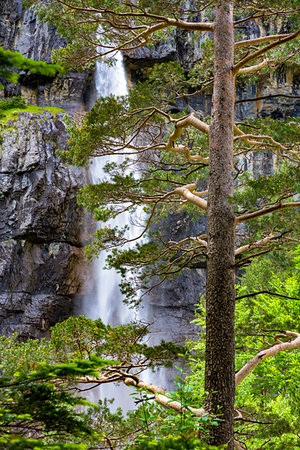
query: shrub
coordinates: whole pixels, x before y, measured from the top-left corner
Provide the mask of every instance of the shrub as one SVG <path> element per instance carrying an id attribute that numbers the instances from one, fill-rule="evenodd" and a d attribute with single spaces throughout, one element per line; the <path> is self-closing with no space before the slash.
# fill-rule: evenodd
<path id="1" fill-rule="evenodd" d="M 26 104 L 24 100 L 24 99 L 21 98 L 21 96 L 14 96 L 16 97 L 5 98 L 0 100 L 0 117 L 1 115 L 1 111 L 4 111 L 9 109 L 18 108 L 26 108 Z"/>

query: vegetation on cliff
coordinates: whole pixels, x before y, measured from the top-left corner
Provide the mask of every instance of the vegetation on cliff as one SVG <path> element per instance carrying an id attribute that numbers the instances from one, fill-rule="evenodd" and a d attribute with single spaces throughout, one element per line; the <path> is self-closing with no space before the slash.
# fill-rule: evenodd
<path id="1" fill-rule="evenodd" d="M 59 74 L 62 73 L 63 69 L 60 65 L 56 64 L 49 64 L 43 61 L 36 61 L 32 59 L 24 57 L 20 52 L 14 52 L 10 50 L 6 50 L 0 46 L 0 76 L 6 80 L 12 83 L 17 83 L 19 79 L 20 75 L 16 70 L 17 68 L 26 72 L 35 73 L 49 77 L 54 77 Z M 0 83 L 0 88 L 3 87 Z"/>

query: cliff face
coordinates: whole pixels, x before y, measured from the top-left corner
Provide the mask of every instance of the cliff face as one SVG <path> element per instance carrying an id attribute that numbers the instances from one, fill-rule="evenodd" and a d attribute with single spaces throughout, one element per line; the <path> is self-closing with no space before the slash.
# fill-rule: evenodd
<path id="1" fill-rule="evenodd" d="M 93 230 L 94 223 L 87 219 L 82 209 L 77 206 L 76 193 L 87 181 L 87 171 L 64 165 L 56 154 L 56 149 L 66 148 L 67 136 L 61 113 L 54 115 L 46 111 L 42 114 L 22 113 L 19 118 L 10 123 L 0 131 L 1 144 L 0 178 L 0 334 L 9 334 L 16 332 L 23 338 L 45 336 L 52 325 L 72 314 L 75 297 L 81 296 L 88 279 L 87 265 L 83 255 L 83 246 Z M 22 0 L 3 0 L 0 4 L 0 45 L 7 49 L 19 51 L 26 57 L 50 62 L 52 50 L 65 44 L 55 32 L 55 28 L 39 22 L 32 11 L 26 11 L 22 6 Z M 44 106 L 58 106 L 70 110 L 80 111 L 85 109 L 90 75 L 82 72 L 52 79 L 21 73 L 19 85 L 5 84 L 5 90 L 0 92 L 3 96 L 20 95 L 31 105 Z"/>
<path id="2" fill-rule="evenodd" d="M 61 114 L 54 115 L 48 112 L 40 115 L 24 112 L 12 126 L 2 133 L 2 148 L 0 164 L 0 300 L 0 334 L 9 334 L 15 331 L 23 337 L 36 337 L 42 334 L 57 321 L 70 315 L 74 297 L 82 287 L 86 272 L 86 264 L 84 260 L 82 248 L 83 233 L 85 228 L 83 211 L 77 206 L 76 193 L 87 179 L 84 170 L 63 165 L 55 152 L 57 147 L 64 148 L 67 138 Z"/>
<path id="3" fill-rule="evenodd" d="M 37 60 L 42 60 L 47 62 L 51 62 L 51 55 L 53 50 L 64 45 L 65 41 L 56 34 L 55 27 L 44 24 L 39 21 L 31 10 L 25 10 L 22 6 L 22 0 L 4 0 L 0 2 L 0 46 L 14 51 L 18 51 L 27 57 Z M 29 75 L 21 74 L 20 81 L 17 86 L 4 82 L 5 88 L 4 95 L 21 95 L 28 102 L 33 105 L 42 106 L 51 106 L 60 107 L 70 111 L 84 111 L 89 101 L 89 94 L 91 90 L 92 76 L 86 72 L 69 73 L 69 74 L 51 79 L 37 75 Z"/>

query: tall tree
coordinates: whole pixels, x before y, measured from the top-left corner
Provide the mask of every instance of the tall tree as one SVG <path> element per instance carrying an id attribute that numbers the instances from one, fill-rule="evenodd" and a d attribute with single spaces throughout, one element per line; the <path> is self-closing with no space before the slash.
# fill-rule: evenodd
<path id="1" fill-rule="evenodd" d="M 236 77 L 272 68 L 294 55 L 288 44 L 299 36 L 299 30 L 291 30 L 287 33 L 266 35 L 234 42 L 234 28 L 242 26 L 249 21 L 288 15 L 294 12 L 293 2 L 287 1 L 276 2 L 260 1 L 236 2 L 236 21 L 233 17 L 233 1 L 223 0 L 214 2 L 194 1 L 191 7 L 179 0 L 154 2 L 145 0 L 128 1 L 95 0 L 87 2 L 79 0 L 62 0 L 32 1 L 44 19 L 56 24 L 58 31 L 72 42 L 56 54 L 66 67 L 80 67 L 88 65 L 100 56 L 114 55 L 116 50 L 128 52 L 153 42 L 163 39 L 167 30 L 176 28 L 192 32 L 212 32 L 214 36 L 213 57 L 214 61 L 213 78 L 201 79 L 201 63 L 188 78 L 176 64 L 150 71 L 148 84 L 140 84 L 125 98 L 100 99 L 95 108 L 87 117 L 80 129 L 71 128 L 71 151 L 68 155 L 70 161 L 83 164 L 89 156 L 125 154 L 127 158 L 119 168 L 111 162 L 106 169 L 111 175 L 111 181 L 103 181 L 99 187 L 93 186 L 86 189 L 82 203 L 96 211 L 97 218 L 105 221 L 129 209 L 145 203 L 149 215 L 144 232 L 148 230 L 158 211 L 163 212 L 166 204 L 179 206 L 183 203 L 207 213 L 208 235 L 190 236 L 178 242 L 170 241 L 164 246 L 152 243 L 138 244 L 137 251 L 113 252 L 110 262 L 122 271 L 124 265 L 137 264 L 148 266 L 158 262 L 163 277 L 177 272 L 205 255 L 207 259 L 206 385 L 208 411 L 221 416 L 220 425 L 211 429 L 212 444 L 227 444 L 229 449 L 233 449 L 234 384 L 234 278 L 235 258 L 246 252 L 248 260 L 263 246 L 279 239 L 284 240 L 283 234 L 269 228 L 262 237 L 235 248 L 235 229 L 238 224 L 282 210 L 290 210 L 300 205 L 293 197 L 295 191 L 288 188 L 283 195 L 273 197 L 269 204 L 265 204 L 263 195 L 248 208 L 242 210 L 233 206 L 234 182 L 233 160 L 254 151 L 261 150 L 274 152 L 278 159 L 287 158 L 294 163 L 299 163 L 299 154 L 293 141 L 286 140 L 273 128 L 268 134 L 260 133 L 257 126 L 234 126 L 234 85 Z M 204 121 L 191 109 L 178 115 L 172 113 L 175 101 L 201 93 L 213 83 L 212 120 L 210 124 Z M 126 241 L 125 230 L 104 228 L 97 233 L 99 241 L 93 246 L 99 249 L 122 245 Z M 141 177 L 138 182 L 130 170 L 129 156 L 151 163 L 150 172 L 141 169 Z M 200 168 L 209 166 L 209 190 L 199 191 Z M 284 44 L 288 55 L 276 55 L 276 48 Z M 285 126 L 293 132 L 296 124 L 291 121 Z M 206 153 L 209 138 L 209 157 Z M 159 263 L 163 258 L 166 262 L 164 266 Z M 164 79 L 166 87 L 160 86 Z"/>
<path id="2" fill-rule="evenodd" d="M 208 239 L 207 244 L 207 269 L 206 292 L 207 311 L 206 320 L 206 351 L 205 388 L 208 393 L 208 409 L 215 414 L 222 414 L 222 421 L 219 426 L 218 435 L 213 440 L 214 445 L 228 443 L 228 448 L 233 448 L 234 424 L 235 372 L 235 353 L 234 320 L 235 296 L 234 281 L 235 217 L 232 203 L 228 202 L 233 195 L 233 130 L 234 108 L 234 74 L 233 67 L 234 63 L 233 6 L 232 1 L 218 1 L 215 10 L 214 35 L 214 82 L 212 119 L 209 132 L 209 180 L 207 218 Z"/>

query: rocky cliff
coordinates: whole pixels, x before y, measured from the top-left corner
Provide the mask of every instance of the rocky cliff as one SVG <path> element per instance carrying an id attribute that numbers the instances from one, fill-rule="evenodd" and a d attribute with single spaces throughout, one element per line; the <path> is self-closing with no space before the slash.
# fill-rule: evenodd
<path id="1" fill-rule="evenodd" d="M 46 111 L 40 114 L 23 113 L 0 129 L 1 148 L 0 173 L 0 334 L 9 334 L 16 332 L 23 338 L 45 336 L 54 323 L 72 314 L 75 299 L 83 293 L 83 286 L 88 277 L 83 251 L 87 236 L 91 236 L 91 229 L 87 230 L 91 221 L 86 220 L 83 210 L 78 207 L 76 197 L 78 189 L 85 184 L 87 177 L 85 170 L 67 166 L 62 163 L 56 153 L 57 148 L 64 149 L 68 138 L 63 121 L 63 113 L 54 115 Z M 3 0 L 0 4 L 0 45 L 7 49 L 19 51 L 26 57 L 51 62 L 51 52 L 65 43 L 55 32 L 55 28 L 39 22 L 32 11 L 25 10 L 22 6 L 22 0 Z M 86 109 L 91 77 L 88 73 L 73 73 L 51 79 L 37 75 L 27 75 L 21 72 L 20 83 L 15 85 L 4 82 L 5 90 L 0 92 L 1 96 L 21 95 L 30 105 L 45 106 L 58 106 L 70 111 L 81 111 Z"/>
<path id="2" fill-rule="evenodd" d="M 21 337 L 35 337 L 43 335 L 57 321 L 69 316 L 72 310 L 72 301 L 82 287 L 86 274 L 86 264 L 84 260 L 82 248 L 86 226 L 83 211 L 77 206 L 76 193 L 86 180 L 86 174 L 84 170 L 64 165 L 56 154 L 56 149 L 65 147 L 67 138 L 61 114 L 54 115 L 46 110 L 43 114 L 21 113 L 19 119 L 14 122 L 9 123 L 10 127 L 2 132 L 0 173 L 0 334 L 10 334 L 16 331 Z"/>
<path id="3" fill-rule="evenodd" d="M 25 57 L 51 62 L 51 55 L 53 50 L 64 45 L 65 41 L 56 34 L 55 27 L 44 24 L 39 21 L 31 10 L 25 10 L 22 4 L 22 0 L 2 0 L 0 3 L 0 45 L 7 49 L 21 52 Z M 23 98 L 32 105 L 61 107 L 69 111 L 81 111 L 85 110 L 90 101 L 89 97 L 91 90 L 92 78 L 91 74 L 84 72 L 79 72 L 57 77 L 54 80 L 36 75 L 21 73 L 19 85 L 15 85 L 3 82 L 5 86 L 4 95 L 22 95 Z"/>

